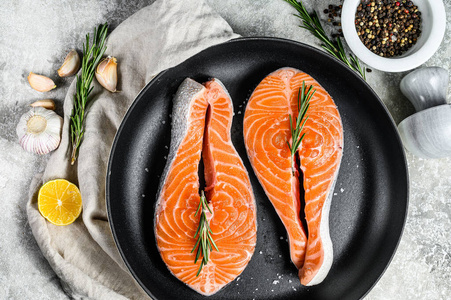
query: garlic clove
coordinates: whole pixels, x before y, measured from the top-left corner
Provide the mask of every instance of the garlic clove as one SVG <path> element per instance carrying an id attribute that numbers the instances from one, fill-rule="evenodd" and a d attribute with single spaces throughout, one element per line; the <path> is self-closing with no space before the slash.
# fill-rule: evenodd
<path id="1" fill-rule="evenodd" d="M 79 69 L 80 67 L 80 58 L 76 50 L 72 49 L 67 55 L 61 67 L 57 71 L 59 76 L 62 77 L 66 77 L 74 75 Z"/>
<path id="2" fill-rule="evenodd" d="M 112 92 L 117 92 L 116 88 L 117 84 L 117 61 L 115 57 L 109 56 L 103 59 L 98 65 L 96 69 L 95 75 L 97 80 L 103 87 Z"/>
<path id="3" fill-rule="evenodd" d="M 55 104 L 53 100 L 49 99 L 44 99 L 46 100 L 40 100 L 33 102 L 35 103 L 30 104 L 30 106 L 35 107 L 42 107 L 47 109 L 54 110 L 55 108 Z"/>
<path id="4" fill-rule="evenodd" d="M 28 80 L 31 87 L 36 90 L 40 92 L 46 92 L 56 88 L 56 86 L 54 82 L 49 78 L 45 76 L 36 74 L 32 72 L 30 72 L 28 76 Z"/>
<path id="5" fill-rule="evenodd" d="M 51 110 L 48 110 L 42 107 L 33 107 L 32 109 L 23 115 L 20 119 L 16 129 L 16 132 L 18 136 L 20 145 L 27 151 L 42 155 L 54 150 L 59 146 L 61 139 L 61 135 L 63 120 L 61 117 Z"/>

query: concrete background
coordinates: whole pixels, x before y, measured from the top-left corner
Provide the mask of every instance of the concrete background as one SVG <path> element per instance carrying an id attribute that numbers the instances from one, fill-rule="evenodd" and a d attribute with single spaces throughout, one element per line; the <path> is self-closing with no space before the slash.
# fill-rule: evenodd
<path id="1" fill-rule="evenodd" d="M 20 116 L 29 109 L 28 104 L 43 97 L 29 87 L 26 78 L 29 70 L 56 78 L 55 74 L 69 49 L 81 49 L 85 34 L 98 24 L 107 21 L 114 28 L 127 17 L 153 1 L 136 0 L 124 1 L 90 0 L 70 1 L 48 0 L 1 0 L 0 5 L 0 200 L 2 213 L 0 219 L 0 299 L 69 299 L 62 289 L 60 281 L 42 255 L 34 239 L 27 221 L 25 206 L 28 199 L 28 188 L 32 177 L 46 166 L 48 156 L 41 157 L 25 152 L 18 144 L 15 129 Z M 451 292 L 451 158 L 435 160 L 424 160 L 407 153 L 410 181 L 410 201 L 407 222 L 402 239 L 394 259 L 382 278 L 365 299 L 450 299 Z M 246 36 L 271 36 L 287 38 L 318 46 L 317 40 L 304 30 L 298 27 L 298 19 L 292 16 L 294 10 L 281 0 L 234 0 L 230 1 L 206 0 L 232 27 L 237 33 Z M 382 99 L 397 123 L 414 112 L 413 106 L 399 92 L 399 82 L 406 73 L 391 74 L 374 71 L 367 74 L 368 82 Z M 445 0 L 446 11 L 448 15 L 447 30 L 440 49 L 425 65 L 440 66 L 450 71 L 451 43 L 451 0 Z M 47 93 L 46 97 L 55 99 L 60 109 L 67 89 L 73 78 L 57 80 L 58 89 Z M 307 5 L 321 11 L 330 3 L 322 1 L 304 0 Z M 338 4 L 338 0 L 331 0 L 332 4 Z"/>

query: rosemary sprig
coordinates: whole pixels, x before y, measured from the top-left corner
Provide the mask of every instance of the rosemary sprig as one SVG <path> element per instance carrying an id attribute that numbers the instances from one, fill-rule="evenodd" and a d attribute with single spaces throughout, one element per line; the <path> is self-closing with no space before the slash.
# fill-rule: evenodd
<path id="1" fill-rule="evenodd" d="M 71 144 L 72 148 L 71 155 L 71 164 L 72 166 L 77 158 L 79 149 L 84 133 L 84 122 L 86 111 L 86 107 L 89 102 L 88 98 L 93 88 L 91 84 L 95 74 L 95 70 L 106 49 L 105 43 L 108 27 L 107 23 L 106 23 L 94 29 L 92 45 L 90 45 L 90 37 L 88 33 L 86 36 L 86 41 L 83 46 L 82 67 L 81 75 L 77 75 L 76 80 L 76 93 L 74 96 L 74 106 L 71 117 L 70 129 L 71 133 Z"/>
<path id="2" fill-rule="evenodd" d="M 305 124 L 308 119 L 308 116 L 306 116 L 307 111 L 310 105 L 310 100 L 317 89 L 313 90 L 313 85 L 310 85 L 306 92 L 305 81 L 303 81 L 302 86 L 299 90 L 298 95 L 298 101 L 297 105 L 298 109 L 298 115 L 296 121 L 296 125 L 293 129 L 292 115 L 289 113 L 289 118 L 291 134 L 292 139 L 291 144 L 287 141 L 288 146 L 291 152 L 291 166 L 293 177 L 295 174 L 294 161 L 294 157 L 296 152 L 300 145 L 306 133 L 304 132 L 301 137 L 300 134 L 301 133 Z"/>
<path id="3" fill-rule="evenodd" d="M 202 254 L 202 258 L 199 269 L 196 275 L 198 277 L 203 267 L 203 266 L 207 264 L 209 259 L 209 252 L 213 250 L 213 246 L 217 251 L 219 251 L 211 235 L 212 232 L 209 226 L 206 214 L 208 210 L 211 214 L 212 212 L 208 205 L 207 200 L 205 196 L 204 191 L 201 191 L 201 195 L 199 205 L 195 214 L 196 217 L 200 211 L 201 215 L 199 221 L 199 226 L 193 238 L 197 238 L 195 245 L 191 251 L 192 254 L 197 247 L 197 251 L 194 263 L 196 264 L 201 254 Z"/>
<path id="4" fill-rule="evenodd" d="M 336 41 L 331 40 L 327 35 L 324 30 L 321 24 L 318 16 L 315 11 L 311 14 L 307 11 L 305 7 L 301 1 L 293 0 L 283 0 L 292 5 L 297 11 L 299 15 L 294 15 L 302 20 L 302 25 L 299 25 L 299 27 L 304 28 L 308 30 L 316 37 L 322 42 L 322 48 L 326 50 L 328 53 L 342 61 L 352 69 L 359 73 L 363 78 L 366 81 L 365 68 L 361 67 L 360 63 L 357 57 L 351 53 L 347 56 L 342 43 L 340 37 L 337 37 Z"/>

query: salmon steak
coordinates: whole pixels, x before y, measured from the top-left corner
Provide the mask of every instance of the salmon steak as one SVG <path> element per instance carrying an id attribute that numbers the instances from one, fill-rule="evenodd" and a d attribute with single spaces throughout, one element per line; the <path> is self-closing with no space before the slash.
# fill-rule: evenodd
<path id="1" fill-rule="evenodd" d="M 154 229 L 158 249 L 163 260 L 171 273 L 198 293 L 208 296 L 213 294 L 232 281 L 245 269 L 253 254 L 256 244 L 257 229 L 255 200 L 248 174 L 231 141 L 231 130 L 233 114 L 232 100 L 222 83 L 216 78 L 202 85 L 188 78 L 183 81 L 174 98 L 173 105 L 170 151 L 167 163 L 162 175 L 156 204 Z M 212 240 L 216 247 L 210 247 L 207 264 L 201 265 L 203 258 L 196 259 L 196 247 L 201 247 L 196 236 L 201 220 L 208 223 Z M 199 217 L 198 209 L 206 197 L 207 207 L 204 220 Z M 203 188 L 200 180 L 206 181 Z M 204 190 L 205 197 L 200 198 Z M 199 166 L 202 161 L 203 170 Z"/>
<path id="2" fill-rule="evenodd" d="M 244 140 L 248 156 L 255 173 L 266 194 L 279 216 L 287 231 L 291 259 L 298 269 L 301 284 L 309 286 L 321 283 L 327 275 L 331 267 L 333 259 L 333 250 L 329 232 L 329 213 L 334 187 L 341 161 L 343 145 L 343 132 L 341 119 L 337 108 L 332 98 L 320 84 L 307 74 L 294 68 L 282 68 L 270 74 L 259 83 L 249 99 L 244 116 Z M 305 134 L 299 148 L 294 152 L 296 157 L 292 167 L 292 159 L 290 145 L 292 145 L 292 134 L 290 124 L 290 114 L 293 128 L 299 113 L 298 100 L 303 82 L 306 87 L 313 86 L 314 92 L 310 101 L 301 135 Z M 302 211 L 305 215 L 306 229 L 301 219 Z M 305 206 L 300 200 L 304 194 Z M 300 182 L 303 181 L 303 190 Z"/>

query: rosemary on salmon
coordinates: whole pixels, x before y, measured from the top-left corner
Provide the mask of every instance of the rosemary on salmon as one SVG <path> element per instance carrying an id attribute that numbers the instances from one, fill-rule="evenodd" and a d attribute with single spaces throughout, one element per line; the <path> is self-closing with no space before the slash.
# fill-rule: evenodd
<path id="1" fill-rule="evenodd" d="M 201 191 L 200 201 L 195 216 L 196 216 L 200 213 L 199 225 L 194 237 L 195 239 L 197 236 L 197 241 L 191 251 L 191 254 L 197 247 L 197 251 L 194 263 L 196 264 L 201 254 L 202 254 L 202 258 L 199 269 L 196 275 L 198 277 L 203 267 L 207 264 L 209 259 L 209 252 L 213 250 L 213 246 L 217 252 L 219 251 L 211 235 L 212 232 L 209 226 L 207 216 L 207 211 L 212 213 L 205 196 L 204 191 Z"/>
<path id="2" fill-rule="evenodd" d="M 288 140 L 287 142 L 288 146 L 291 152 L 291 167 L 293 176 L 295 175 L 294 158 L 295 154 L 301 143 L 306 133 L 303 133 L 301 137 L 300 134 L 308 118 L 307 111 L 310 105 L 310 100 L 317 89 L 313 90 L 312 84 L 306 91 L 305 82 L 306 81 L 302 81 L 302 86 L 299 90 L 298 95 L 297 108 L 298 106 L 298 114 L 296 120 L 296 125 L 294 129 L 293 127 L 292 114 L 289 114 L 289 118 L 291 135 L 291 146 Z"/>

